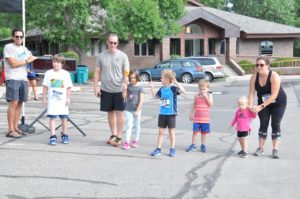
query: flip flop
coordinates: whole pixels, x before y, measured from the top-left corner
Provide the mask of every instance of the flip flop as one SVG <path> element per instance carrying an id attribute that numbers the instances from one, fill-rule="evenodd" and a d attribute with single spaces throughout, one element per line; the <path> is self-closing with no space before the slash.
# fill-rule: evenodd
<path id="1" fill-rule="evenodd" d="M 6 137 L 13 138 L 21 138 L 21 135 L 19 133 L 11 131 L 12 132 L 7 133 L 6 136 Z"/>

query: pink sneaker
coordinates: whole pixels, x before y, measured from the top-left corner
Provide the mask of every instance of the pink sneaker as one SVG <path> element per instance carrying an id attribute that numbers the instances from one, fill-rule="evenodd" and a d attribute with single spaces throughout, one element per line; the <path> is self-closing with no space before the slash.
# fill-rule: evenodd
<path id="1" fill-rule="evenodd" d="M 127 141 L 123 144 L 122 148 L 125 150 L 129 149 L 130 147 L 129 143 Z"/>
<path id="2" fill-rule="evenodd" d="M 138 146 L 138 141 L 134 140 L 131 144 L 132 149 L 133 148 L 137 148 Z"/>

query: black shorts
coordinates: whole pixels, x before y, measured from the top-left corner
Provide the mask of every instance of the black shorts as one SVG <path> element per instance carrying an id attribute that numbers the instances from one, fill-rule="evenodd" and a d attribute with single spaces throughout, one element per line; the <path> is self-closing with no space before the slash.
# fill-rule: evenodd
<path id="1" fill-rule="evenodd" d="M 237 133 L 237 137 L 240 137 L 238 138 L 242 137 L 246 137 L 250 134 L 249 133 L 248 131 L 238 131 Z"/>
<path id="2" fill-rule="evenodd" d="M 124 100 L 122 96 L 122 92 L 115 93 L 111 93 L 101 90 L 100 105 L 100 110 L 103 111 L 108 112 L 116 110 L 117 111 L 121 111 L 125 110 L 125 104 Z"/>
<path id="3" fill-rule="evenodd" d="M 176 115 L 159 115 L 158 120 L 158 127 L 163 128 L 167 128 L 165 127 L 171 128 L 175 128 L 176 126 Z"/>
<path id="4" fill-rule="evenodd" d="M 36 77 L 31 77 L 27 76 L 27 79 L 30 80 L 36 80 Z"/>

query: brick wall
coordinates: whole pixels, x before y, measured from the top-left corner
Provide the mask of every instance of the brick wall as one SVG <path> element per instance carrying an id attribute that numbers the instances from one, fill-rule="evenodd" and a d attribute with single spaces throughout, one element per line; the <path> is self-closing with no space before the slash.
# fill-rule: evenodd
<path id="1" fill-rule="evenodd" d="M 271 56 L 289 57 L 293 57 L 293 39 L 253 39 L 243 40 L 241 39 L 239 43 L 239 56 L 260 56 L 260 46 L 262 41 L 268 40 L 273 42 L 273 55 Z"/>

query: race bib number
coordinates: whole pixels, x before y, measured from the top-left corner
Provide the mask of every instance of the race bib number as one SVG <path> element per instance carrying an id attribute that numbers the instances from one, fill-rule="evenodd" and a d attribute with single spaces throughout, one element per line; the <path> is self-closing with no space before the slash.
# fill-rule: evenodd
<path id="1" fill-rule="evenodd" d="M 266 95 L 262 95 L 262 101 L 264 102 L 268 100 L 270 98 L 271 94 L 264 94 Z M 273 103 L 277 102 L 275 101 L 275 100 L 271 102 Z"/>
<path id="2" fill-rule="evenodd" d="M 161 106 L 166 108 L 170 108 L 170 100 L 168 99 L 161 99 Z"/>

